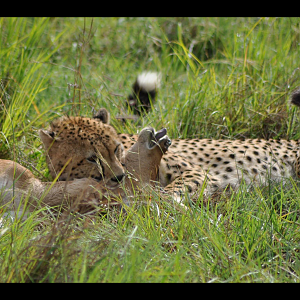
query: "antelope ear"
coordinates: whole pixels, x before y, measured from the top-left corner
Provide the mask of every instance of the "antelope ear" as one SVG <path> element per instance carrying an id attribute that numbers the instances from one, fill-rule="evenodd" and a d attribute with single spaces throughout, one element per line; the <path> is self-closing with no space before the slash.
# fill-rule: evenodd
<path id="1" fill-rule="evenodd" d="M 50 147 L 54 140 L 55 133 L 47 130 L 40 129 L 39 131 L 39 135 L 41 140 L 43 143 L 46 150 Z"/>
<path id="2" fill-rule="evenodd" d="M 110 124 L 110 113 L 104 108 L 100 108 L 97 113 L 93 116 L 93 118 L 99 120 L 97 121 L 101 121 L 101 122 L 106 124 Z"/>

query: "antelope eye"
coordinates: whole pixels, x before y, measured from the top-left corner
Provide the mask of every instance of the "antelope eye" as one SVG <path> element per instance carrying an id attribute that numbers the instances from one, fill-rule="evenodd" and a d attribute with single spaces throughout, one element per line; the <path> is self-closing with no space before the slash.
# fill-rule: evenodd
<path id="1" fill-rule="evenodd" d="M 98 163 L 97 162 L 98 159 L 96 155 L 93 155 L 91 156 L 87 158 L 86 157 L 87 161 L 94 163 Z"/>
<path id="2" fill-rule="evenodd" d="M 124 150 L 124 148 L 123 143 L 122 145 L 121 143 L 117 145 L 114 152 L 115 156 L 120 160 L 123 152 Z"/>
<path id="3" fill-rule="evenodd" d="M 120 148 L 119 149 L 120 144 L 118 144 L 115 149 L 114 151 L 115 155 L 117 152 Z"/>

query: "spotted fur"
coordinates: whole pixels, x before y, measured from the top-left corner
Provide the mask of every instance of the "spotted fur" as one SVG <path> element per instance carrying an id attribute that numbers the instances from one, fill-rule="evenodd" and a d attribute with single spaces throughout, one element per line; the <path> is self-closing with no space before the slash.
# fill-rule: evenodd
<path id="1" fill-rule="evenodd" d="M 163 157 L 160 165 L 159 176 L 160 183 L 164 190 L 176 196 L 179 196 L 186 192 L 196 195 L 199 191 L 203 190 L 205 195 L 212 195 L 230 189 L 237 189 L 243 181 L 249 186 L 256 185 L 264 185 L 274 182 L 285 181 L 291 177 L 295 178 L 300 177 L 299 141 L 254 139 L 236 140 L 189 139 L 173 139 L 172 144 L 167 152 Z M 120 139 L 124 145 L 125 150 L 136 141 L 136 136 L 124 134 L 119 134 Z"/>
<path id="2" fill-rule="evenodd" d="M 290 177 L 297 179 L 300 175 L 299 141 L 254 139 L 236 140 L 188 139 L 173 139 L 168 151 L 164 154 L 159 166 L 159 182 L 166 192 L 180 198 L 183 193 L 188 192 L 192 196 L 197 195 L 201 191 L 206 195 L 213 195 L 229 189 L 236 190 L 243 181 L 249 186 L 258 185 L 264 185 L 281 181 L 285 183 Z M 50 136 L 54 131 L 54 136 L 62 137 L 67 147 L 57 148 L 56 152 L 48 153 L 49 168 L 54 175 L 62 168 L 64 163 L 71 157 L 73 162 L 62 174 L 63 178 L 81 178 L 90 176 L 94 178 L 99 176 L 99 171 L 86 165 L 87 158 L 100 153 L 104 157 L 108 165 L 115 169 L 114 173 L 109 173 L 108 168 L 103 167 L 105 177 L 112 179 L 115 174 L 122 174 L 122 167 L 116 162 L 119 158 L 111 159 L 118 144 L 122 144 L 121 150 L 128 150 L 137 140 L 137 135 L 131 135 L 123 133 L 117 134 L 113 128 L 107 124 L 110 118 L 108 112 L 101 110 L 93 119 L 74 117 L 76 118 L 60 119 L 57 123 L 52 124 Z M 300 90 L 296 90 L 292 95 L 291 103 L 300 106 Z M 110 144 L 109 148 L 103 145 Z M 59 159 L 62 155 L 64 159 Z M 55 154 L 55 163 L 53 158 Z"/>
<path id="3" fill-rule="evenodd" d="M 124 149 L 114 128 L 108 124 L 102 122 L 103 120 L 108 121 L 109 117 L 105 118 L 106 110 L 99 110 L 103 114 L 101 119 L 97 114 L 93 119 L 81 117 L 63 117 L 53 122 L 47 130 L 40 130 L 40 137 L 45 147 L 47 163 L 52 177 L 59 176 L 59 180 L 70 180 L 90 177 L 99 181 L 103 180 L 110 186 L 114 186 L 124 178 L 124 169 L 121 163 L 121 158 L 124 154 Z"/>

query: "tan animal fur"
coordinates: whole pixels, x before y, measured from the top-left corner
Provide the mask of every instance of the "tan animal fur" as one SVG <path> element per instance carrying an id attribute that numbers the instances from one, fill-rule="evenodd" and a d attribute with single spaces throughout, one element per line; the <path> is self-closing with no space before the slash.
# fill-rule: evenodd
<path id="1" fill-rule="evenodd" d="M 118 185 L 112 187 L 106 184 L 106 181 L 98 182 L 91 178 L 87 178 L 75 179 L 72 181 L 42 182 L 33 176 L 32 172 L 19 164 L 9 160 L 0 160 L 0 188 L 1 192 L 0 197 L 2 207 L 7 206 L 9 210 L 18 211 L 20 216 L 23 212 L 25 199 L 28 199 L 28 212 L 32 211 L 37 206 L 50 206 L 50 207 L 63 205 L 78 204 L 78 210 L 87 212 L 92 206 L 105 206 L 109 205 L 108 201 L 111 197 L 116 196 L 123 198 L 133 193 L 133 189 L 138 189 L 148 184 L 153 185 L 157 177 L 158 167 L 163 154 L 166 152 L 171 143 L 164 130 L 156 133 L 153 128 L 145 128 L 140 132 L 137 143 L 133 145 L 122 159 L 123 163 L 127 171 L 127 175 L 125 178 L 124 186 Z"/>

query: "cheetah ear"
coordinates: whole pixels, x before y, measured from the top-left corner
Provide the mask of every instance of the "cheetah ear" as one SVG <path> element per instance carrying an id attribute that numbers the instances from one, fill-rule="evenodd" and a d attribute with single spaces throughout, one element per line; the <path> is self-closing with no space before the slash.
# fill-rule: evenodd
<path id="1" fill-rule="evenodd" d="M 39 135 L 41 140 L 43 143 L 46 150 L 51 146 L 54 140 L 55 133 L 52 131 L 51 131 L 40 129 L 39 131 Z"/>
<path id="2" fill-rule="evenodd" d="M 104 108 L 100 108 L 98 112 L 93 116 L 93 118 L 106 124 L 110 124 L 110 113 Z"/>

